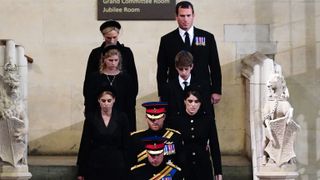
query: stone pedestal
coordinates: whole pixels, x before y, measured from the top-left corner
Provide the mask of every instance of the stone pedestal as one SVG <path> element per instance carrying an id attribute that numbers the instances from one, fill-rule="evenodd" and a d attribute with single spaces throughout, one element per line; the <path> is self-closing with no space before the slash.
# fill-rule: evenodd
<path id="1" fill-rule="evenodd" d="M 296 172 L 296 167 L 294 164 L 290 165 L 283 165 L 281 168 L 275 165 L 275 164 L 273 165 L 269 165 L 260 167 L 260 171 L 255 175 L 261 180 L 294 180 L 300 175 L 298 174 L 300 173 Z"/>
<path id="2" fill-rule="evenodd" d="M 0 167 L 0 179 L 3 180 L 26 180 L 30 179 L 32 175 L 29 172 L 28 167 L 27 165 L 15 167 L 5 165 Z"/>
<path id="3" fill-rule="evenodd" d="M 299 173 L 295 172 L 260 172 L 255 175 L 261 180 L 295 180 L 299 175 Z"/>

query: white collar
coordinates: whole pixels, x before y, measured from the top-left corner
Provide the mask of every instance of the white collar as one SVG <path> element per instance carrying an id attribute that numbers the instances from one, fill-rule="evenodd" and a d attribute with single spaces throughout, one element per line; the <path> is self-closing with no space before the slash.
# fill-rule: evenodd
<path id="1" fill-rule="evenodd" d="M 178 77 L 179 83 L 182 88 L 184 88 L 184 86 L 183 82 L 186 82 L 184 81 L 188 82 L 187 86 L 191 85 L 190 84 L 191 78 L 191 73 L 187 80 L 182 79 L 179 75 Z"/>
<path id="2" fill-rule="evenodd" d="M 194 26 L 191 26 L 189 30 L 187 31 L 189 35 L 190 39 L 193 38 L 194 34 Z M 179 27 L 178 30 L 179 28 L 179 33 L 182 38 L 184 39 L 185 33 L 186 31 L 182 29 Z"/>

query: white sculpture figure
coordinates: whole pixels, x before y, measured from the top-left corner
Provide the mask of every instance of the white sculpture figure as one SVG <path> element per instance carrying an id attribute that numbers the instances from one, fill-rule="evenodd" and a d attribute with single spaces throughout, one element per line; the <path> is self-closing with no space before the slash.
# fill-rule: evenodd
<path id="1" fill-rule="evenodd" d="M 4 75 L 1 77 L 0 75 L 0 159 L 3 163 L 8 164 L 15 167 L 26 164 L 25 155 L 26 148 L 25 141 L 26 131 L 25 122 L 26 114 L 22 102 L 19 89 L 20 83 L 18 69 L 15 63 L 14 65 L 10 59 L 4 66 Z"/>
<path id="2" fill-rule="evenodd" d="M 265 137 L 264 151 L 265 157 L 265 162 L 262 164 L 268 165 L 275 164 L 279 167 L 285 164 L 294 164 L 296 155 L 295 155 L 293 147 L 295 139 L 296 133 L 301 127 L 293 120 L 293 109 L 290 103 L 288 102 L 289 94 L 287 86 L 283 76 L 276 73 L 272 74 L 270 79 L 267 83 L 267 89 L 268 89 L 264 111 L 263 121 Z"/>

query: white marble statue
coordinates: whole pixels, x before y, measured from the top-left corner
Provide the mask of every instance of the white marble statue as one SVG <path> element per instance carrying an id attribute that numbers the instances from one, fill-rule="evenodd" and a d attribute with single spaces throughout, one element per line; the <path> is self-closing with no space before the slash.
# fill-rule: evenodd
<path id="1" fill-rule="evenodd" d="M 26 164 L 25 156 L 26 152 L 26 129 L 25 125 L 26 113 L 25 108 L 22 102 L 19 89 L 20 85 L 19 73 L 16 63 L 15 65 L 10 59 L 4 66 L 4 72 L 2 77 L 0 74 L 0 160 L 4 164 L 8 164 L 15 167 Z"/>
<path id="2" fill-rule="evenodd" d="M 267 83 L 267 92 L 266 101 L 263 112 L 264 141 L 264 159 L 263 164 L 267 166 L 270 165 L 275 165 L 279 167 L 286 164 L 295 164 L 295 158 L 294 145 L 296 134 L 300 127 L 293 119 L 293 109 L 291 105 L 288 101 L 289 96 L 289 92 L 285 81 L 283 76 L 277 73 L 273 73 L 271 77 Z"/>

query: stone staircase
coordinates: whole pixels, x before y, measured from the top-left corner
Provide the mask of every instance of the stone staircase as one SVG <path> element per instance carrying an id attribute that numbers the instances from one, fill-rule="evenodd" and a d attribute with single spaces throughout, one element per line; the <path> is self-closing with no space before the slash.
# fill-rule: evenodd
<path id="1" fill-rule="evenodd" d="M 32 180 L 76 180 L 76 175 L 77 169 L 75 165 L 76 163 L 76 156 L 29 156 L 28 160 L 29 166 L 29 170 L 32 174 Z M 252 180 L 252 168 L 251 163 L 246 157 L 238 156 L 222 156 L 223 170 L 224 175 L 222 180 Z"/>

